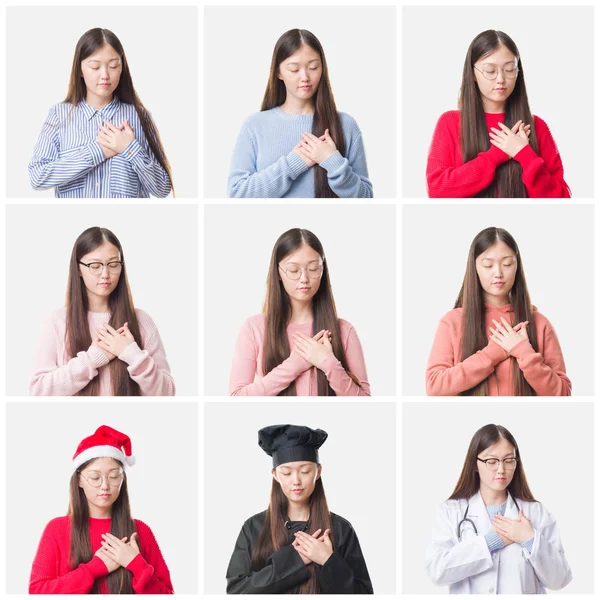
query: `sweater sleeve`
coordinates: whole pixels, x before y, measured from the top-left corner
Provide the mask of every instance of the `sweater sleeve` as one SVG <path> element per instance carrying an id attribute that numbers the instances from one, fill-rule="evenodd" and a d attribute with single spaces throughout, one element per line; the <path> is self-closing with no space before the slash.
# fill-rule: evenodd
<path id="1" fill-rule="evenodd" d="M 329 185 L 332 191 L 340 198 L 373 198 L 373 186 L 368 177 L 366 158 L 362 136 L 356 125 L 357 132 L 347 153 L 346 159 L 337 150 L 319 164 L 326 170 Z"/>
<path id="2" fill-rule="evenodd" d="M 306 163 L 293 151 L 286 155 L 281 157 L 263 170 L 257 171 L 257 149 L 256 142 L 248 125 L 244 124 L 238 138 L 233 154 L 228 184 L 228 196 L 234 198 L 281 198 L 289 189 L 298 176 L 308 169 Z"/>
<path id="3" fill-rule="evenodd" d="M 58 185 L 65 184 L 83 175 L 94 168 L 105 160 L 102 148 L 96 141 L 72 149 L 61 151 L 58 134 L 60 125 L 57 113 L 56 107 L 52 107 L 44 124 L 34 151 L 33 156 L 28 168 L 31 186 L 36 190 L 48 189 Z"/>
<path id="4" fill-rule="evenodd" d="M 108 570 L 105 564 L 99 557 L 95 556 L 87 563 L 82 563 L 75 569 L 61 576 L 58 569 L 60 558 L 58 542 L 52 532 L 52 522 L 46 526 L 38 547 L 33 563 L 30 577 L 29 594 L 89 594 L 97 578 L 102 577 L 108 574 Z"/>
<path id="5" fill-rule="evenodd" d="M 230 374 L 229 389 L 231 396 L 276 396 L 298 378 L 298 376 L 311 367 L 310 363 L 293 351 L 289 357 L 262 378 L 255 382 L 255 376 L 257 371 L 258 345 L 248 320 L 242 327 L 235 345 L 233 361 Z"/>
<path id="6" fill-rule="evenodd" d="M 33 365 L 33 374 L 30 380 L 29 391 L 32 396 L 73 396 L 86 386 L 98 373 L 99 368 L 109 363 L 109 358 L 102 350 L 92 344 L 87 351 L 79 352 L 76 356 L 63 365 L 59 367 L 59 348 L 63 346 L 57 338 L 60 334 L 56 328 L 54 319 L 49 319 L 44 325 L 34 354 Z"/>
<path id="7" fill-rule="evenodd" d="M 125 567 L 133 574 L 132 583 L 135 594 L 173 594 L 174 592 L 170 577 L 170 573 L 154 535 L 148 526 L 141 524 L 138 520 L 137 525 L 139 531 L 138 535 L 141 533 L 140 543 L 143 554 L 139 554 Z"/>
<path id="8" fill-rule="evenodd" d="M 507 358 L 506 352 L 499 346 L 490 340 L 486 347 L 457 364 L 454 363 L 454 354 L 449 322 L 442 320 L 439 325 L 435 335 L 434 341 L 427 365 L 426 374 L 426 393 L 430 396 L 436 396 L 457 395 L 479 384 L 493 373 L 496 365 Z"/>
<path id="9" fill-rule="evenodd" d="M 515 357 L 524 377 L 534 390 L 538 396 L 571 396 L 571 383 L 566 374 L 566 368 L 558 339 L 552 326 L 548 324 L 544 329 L 543 356 L 540 352 L 536 352 L 528 340 L 523 340 L 512 348 L 510 354 Z"/>
<path id="10" fill-rule="evenodd" d="M 363 351 L 354 327 L 350 327 L 346 342 L 344 345 L 348 367 L 350 372 L 354 374 L 360 381 L 360 385 L 357 385 L 348 374 L 338 359 L 332 354 L 321 363 L 318 368 L 322 370 L 327 377 L 329 384 L 337 396 L 371 396 L 370 386 L 367 378 L 367 374 Z"/>
<path id="11" fill-rule="evenodd" d="M 446 113 L 440 117 L 437 123 L 429 151 L 426 175 L 429 197 L 433 198 L 458 197 L 471 197 L 489 186 L 495 180 L 496 167 L 511 159 L 506 153 L 493 145 L 486 151 L 480 153 L 473 159 L 457 167 L 457 161 L 455 155 L 460 152 L 459 142 L 453 129 L 456 125 L 452 118 L 452 113 Z"/>
<path id="12" fill-rule="evenodd" d="M 123 151 L 121 155 L 126 161 L 130 163 L 133 170 L 138 176 L 143 187 L 153 196 L 159 198 L 164 198 L 168 196 L 171 191 L 172 184 L 168 174 L 153 154 L 149 144 L 142 132 L 142 143 L 136 139 L 132 140 L 128 146 Z M 141 123 L 139 127 L 141 131 Z"/>
<path id="13" fill-rule="evenodd" d="M 564 171 L 562 161 L 556 144 L 546 123 L 538 117 L 534 117 L 539 149 L 538 156 L 529 144 L 516 154 L 514 158 L 522 165 L 522 179 L 530 198 L 567 198 L 571 197 L 570 189 L 564 180 Z"/>
<path id="14" fill-rule="evenodd" d="M 143 351 L 135 341 L 131 344 L 117 357 L 126 363 L 130 377 L 139 385 L 143 396 L 175 396 L 175 384 L 168 364 L 164 347 L 158 331 L 152 322 L 152 328 L 148 340 L 144 342 Z"/>
<path id="15" fill-rule="evenodd" d="M 228 566 L 226 577 L 228 594 L 272 594 L 283 593 L 305 581 L 310 576 L 299 554 L 291 544 L 283 547 L 269 556 L 264 567 L 257 570 L 252 570 L 252 559 L 251 534 L 245 524 L 239 535 Z"/>
<path id="16" fill-rule="evenodd" d="M 316 566 L 319 584 L 322 593 L 329 594 L 373 594 L 373 588 L 367 568 L 356 533 L 352 529 L 348 539 L 340 549 L 336 549 L 326 562 L 320 567 Z"/>

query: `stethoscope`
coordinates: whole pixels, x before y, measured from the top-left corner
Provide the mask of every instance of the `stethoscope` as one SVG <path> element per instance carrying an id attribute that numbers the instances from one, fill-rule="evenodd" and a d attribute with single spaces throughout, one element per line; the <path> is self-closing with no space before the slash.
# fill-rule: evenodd
<path id="1" fill-rule="evenodd" d="M 457 527 L 457 534 L 459 542 L 461 541 L 462 530 L 461 529 L 464 524 L 470 523 L 476 535 L 478 535 L 478 531 L 476 526 L 473 520 L 469 519 L 467 516 L 469 509 L 469 502 L 467 502 L 467 506 L 462 520 L 459 523 Z M 518 511 L 520 511 L 520 507 L 516 501 L 508 491 L 507 495 L 511 497 Z"/>

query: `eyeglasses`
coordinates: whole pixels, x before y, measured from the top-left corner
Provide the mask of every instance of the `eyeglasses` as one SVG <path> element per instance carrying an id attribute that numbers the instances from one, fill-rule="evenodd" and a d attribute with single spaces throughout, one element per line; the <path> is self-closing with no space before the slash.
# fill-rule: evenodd
<path id="1" fill-rule="evenodd" d="M 507 471 L 511 471 L 515 469 L 517 465 L 518 458 L 510 457 L 512 458 L 506 458 L 501 460 L 496 458 L 483 459 L 477 458 L 478 461 L 485 463 L 488 470 L 494 471 L 498 469 L 501 461 L 504 465 L 504 466 Z"/>
<path id="2" fill-rule="evenodd" d="M 97 262 L 85 263 L 79 261 L 79 264 L 87 267 L 92 275 L 100 275 L 102 272 L 105 265 L 109 273 L 114 274 L 120 273 L 124 264 L 122 261 L 112 261 L 108 263 Z"/>
<path id="3" fill-rule="evenodd" d="M 310 279 L 316 279 L 320 278 L 325 267 L 321 261 L 313 261 L 303 268 L 298 265 L 292 264 L 285 268 L 280 266 L 279 267 L 287 276 L 290 280 L 296 280 L 300 279 L 303 270 Z"/>
<path id="4" fill-rule="evenodd" d="M 79 473 L 88 483 L 91 487 L 97 488 L 101 487 L 104 477 L 110 487 L 118 487 L 122 483 L 124 479 L 124 475 L 122 471 L 117 474 L 116 473 L 112 473 L 106 476 L 102 475 L 98 473 L 94 473 L 88 477 L 79 471 Z"/>
<path id="5" fill-rule="evenodd" d="M 518 67 L 516 63 L 512 63 L 504 67 L 496 67 L 492 65 L 488 64 L 484 65 L 483 70 L 475 66 L 473 67 L 483 74 L 484 77 L 489 80 L 493 80 L 497 78 L 499 72 L 502 71 L 504 75 L 507 79 L 514 79 L 517 75 L 519 71 Z"/>

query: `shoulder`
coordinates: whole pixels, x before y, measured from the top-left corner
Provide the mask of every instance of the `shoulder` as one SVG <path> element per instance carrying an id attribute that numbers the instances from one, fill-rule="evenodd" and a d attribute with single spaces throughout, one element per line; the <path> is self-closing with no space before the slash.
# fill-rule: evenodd
<path id="1" fill-rule="evenodd" d="M 536 132 L 540 130 L 544 132 L 549 132 L 549 128 L 545 120 L 544 120 L 540 117 L 537 115 L 533 115 L 534 124 L 535 126 Z"/>
<path id="2" fill-rule="evenodd" d="M 339 527 L 344 530 L 348 531 L 353 530 L 353 526 L 348 520 L 341 516 L 332 512 L 330 513 L 332 525 Z"/>
<path id="3" fill-rule="evenodd" d="M 440 319 L 440 323 L 445 323 L 451 326 L 460 326 L 462 321 L 462 311 L 463 311 L 462 307 L 458 307 L 460 308 L 455 308 L 449 311 Z"/>
<path id="4" fill-rule="evenodd" d="M 545 520 L 549 517 L 553 519 L 552 515 L 546 507 L 540 501 L 526 501 L 518 499 L 517 502 L 526 516 L 538 524 Z"/>
<path id="5" fill-rule="evenodd" d="M 156 329 L 156 326 L 152 318 L 148 313 L 141 309 L 135 308 L 136 317 L 140 326 L 141 327 L 146 330 Z"/>
<path id="6" fill-rule="evenodd" d="M 261 531 L 265 521 L 267 511 L 266 510 L 252 516 L 245 520 L 242 527 L 242 531 L 245 531 L 253 539 Z"/>
<path id="7" fill-rule="evenodd" d="M 70 531 L 70 516 L 62 516 L 53 519 L 48 522 L 45 527 L 43 536 L 60 536 Z"/>
<path id="8" fill-rule="evenodd" d="M 154 535 L 150 527 L 144 522 L 138 519 L 133 519 L 136 526 L 136 530 L 140 538 L 154 538 Z"/>
<path id="9" fill-rule="evenodd" d="M 338 318 L 339 327 L 342 334 L 343 335 L 348 333 L 355 328 L 353 326 L 351 323 L 344 319 L 340 318 Z"/>
<path id="10" fill-rule="evenodd" d="M 360 129 L 358 124 L 356 120 L 352 116 L 347 113 L 342 112 L 338 112 L 339 117 L 343 128 L 346 131 L 351 131 L 349 132 L 360 134 Z"/>
<path id="11" fill-rule="evenodd" d="M 537 328 L 551 328 L 552 326 L 548 318 L 541 313 L 539 311 L 536 307 L 533 307 L 533 315 L 535 324 Z"/>
<path id="12" fill-rule="evenodd" d="M 460 110 L 451 110 L 443 113 L 438 119 L 438 125 L 454 126 L 458 126 L 460 119 Z"/>
<path id="13" fill-rule="evenodd" d="M 243 330 L 260 332 L 264 332 L 266 323 L 264 314 L 260 313 L 250 317 L 243 323 L 242 328 Z"/>
<path id="14" fill-rule="evenodd" d="M 243 124 L 242 129 L 252 130 L 262 128 L 272 123 L 277 115 L 278 108 L 274 108 L 268 110 L 256 112 L 247 117 Z"/>
<path id="15" fill-rule="evenodd" d="M 45 317 L 43 322 L 45 327 L 53 329 L 57 331 L 64 331 L 66 328 L 66 324 L 67 312 L 66 307 L 62 307 L 53 310 Z"/>

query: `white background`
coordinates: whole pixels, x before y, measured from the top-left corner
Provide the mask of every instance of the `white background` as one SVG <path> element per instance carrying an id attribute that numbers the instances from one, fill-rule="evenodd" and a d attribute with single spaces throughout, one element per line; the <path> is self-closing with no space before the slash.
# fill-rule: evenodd
<path id="1" fill-rule="evenodd" d="M 357 402 L 347 403 L 334 402 L 298 403 L 206 403 L 205 410 L 204 441 L 205 447 L 205 489 L 220 492 L 205 495 L 204 513 L 205 575 L 204 591 L 209 594 L 225 594 L 225 573 L 238 536 L 245 520 L 268 507 L 272 478 L 272 459 L 258 445 L 258 430 L 265 426 L 282 423 L 298 424 L 325 430 L 330 435 L 318 453 L 323 466 L 322 477 L 329 507 L 332 512 L 347 519 L 356 531 L 375 593 L 380 594 L 395 594 L 395 506 L 396 472 L 395 449 L 396 442 L 395 425 L 396 406 L 392 403 Z M 223 498 L 232 499 L 224 506 Z"/>
<path id="2" fill-rule="evenodd" d="M 89 29 L 100 27 L 111 30 L 121 41 L 128 61 L 135 89 L 145 107 L 150 111 L 158 130 L 171 165 L 175 190 L 178 197 L 197 196 L 198 136 L 197 82 L 198 78 L 196 9 L 192 7 L 146 7 L 142 10 L 129 6 L 41 7 L 13 7 L 8 10 L 7 61 L 8 107 L 7 136 L 10 146 L 8 157 L 8 195 L 15 197 L 54 197 L 54 190 L 34 191 L 29 183 L 28 165 L 50 107 L 66 98 L 74 52 L 78 39 Z"/>
<path id="3" fill-rule="evenodd" d="M 133 205 L 111 204 L 103 205 L 85 204 L 81 205 L 37 205 L 32 219 L 32 206 L 7 206 L 7 306 L 10 317 L 7 322 L 6 333 L 9 350 L 7 354 L 7 391 L 9 395 L 27 395 L 33 356 L 43 324 L 55 309 L 64 306 L 71 252 L 76 239 L 87 227 L 98 226 L 109 228 L 117 237 L 123 248 L 134 306 L 147 312 L 155 322 L 163 342 L 178 395 L 197 395 L 198 344 L 196 335 L 198 315 L 197 207 L 190 205 Z"/>
<path id="4" fill-rule="evenodd" d="M 9 548 L 7 589 L 9 593 L 27 593 L 32 562 L 44 528 L 51 519 L 67 514 L 73 455 L 81 441 L 94 433 L 99 426 L 105 424 L 126 434 L 131 438 L 136 464 L 127 469 L 129 496 L 133 518 L 142 520 L 154 533 L 170 573 L 175 594 L 197 593 L 196 575 L 198 559 L 197 521 L 198 483 L 198 407 L 192 403 L 119 402 L 11 403 L 7 404 L 7 477 L 10 482 L 7 493 L 7 543 Z"/>
<path id="5" fill-rule="evenodd" d="M 451 494 L 459 478 L 471 438 L 480 427 L 490 423 L 500 424 L 507 428 L 516 439 L 529 485 L 535 498 L 545 506 L 557 520 L 565 553 L 573 574 L 573 580 L 562 593 L 593 593 L 594 553 L 593 538 L 590 534 L 596 515 L 594 499 L 593 408 L 590 403 L 510 402 L 495 403 L 478 400 L 473 402 L 426 403 L 406 402 L 403 408 L 403 546 L 403 593 L 444 593 L 448 588 L 435 586 L 427 577 L 424 566 L 426 548 L 429 543 L 438 508 Z"/>
<path id="6" fill-rule="evenodd" d="M 268 80 L 273 49 L 279 37 L 286 31 L 296 28 L 309 30 L 318 38 L 324 49 L 333 93 L 338 111 L 350 114 L 357 122 L 362 132 L 370 180 L 373 184 L 375 198 L 392 197 L 396 195 L 396 144 L 395 133 L 397 113 L 396 92 L 396 45 L 395 8 L 391 7 L 282 6 L 238 7 L 206 7 L 204 20 L 205 70 L 204 126 L 205 176 L 204 194 L 208 197 L 224 197 L 227 193 L 227 182 L 233 149 L 243 122 L 252 114 L 259 111 Z"/>
<path id="7" fill-rule="evenodd" d="M 515 204 L 485 206 L 469 204 L 455 205 L 406 205 L 403 211 L 403 267 L 404 279 L 403 310 L 404 378 L 403 391 L 405 395 L 424 395 L 426 365 L 439 321 L 453 307 L 463 281 L 470 244 L 477 234 L 486 227 L 494 226 L 506 229 L 515 239 L 519 247 L 532 304 L 550 321 L 558 336 L 574 395 L 592 395 L 594 380 L 594 341 L 588 330 L 594 323 L 594 258 L 593 207 L 589 205 L 555 205 L 547 206 Z M 586 325 L 579 327 L 573 320 L 574 314 L 585 316 Z"/>
<path id="8" fill-rule="evenodd" d="M 369 381 L 373 395 L 393 395 L 395 391 L 395 341 L 394 337 L 396 313 L 395 292 L 395 207 L 387 205 L 364 205 L 310 204 L 306 205 L 249 205 L 206 206 L 205 214 L 205 395 L 228 395 L 229 375 L 235 342 L 241 327 L 246 319 L 261 312 L 266 290 L 266 280 L 273 245 L 281 234 L 294 227 L 309 229 L 320 239 L 326 255 L 338 316 L 350 322 L 355 328 L 363 348 Z"/>
<path id="9" fill-rule="evenodd" d="M 593 21 L 591 7 L 527 6 L 496 6 L 451 6 L 428 8 L 421 6 L 404 7 L 402 35 L 403 53 L 403 195 L 409 197 L 427 197 L 425 172 L 427 156 L 435 125 L 442 113 L 457 109 L 464 60 L 471 41 L 482 31 L 493 29 L 504 31 L 514 40 L 523 60 L 528 97 L 532 114 L 539 116 L 546 122 L 557 144 L 565 170 L 564 177 L 574 197 L 590 197 L 593 193 L 593 141 L 590 118 L 593 113 Z"/>

